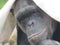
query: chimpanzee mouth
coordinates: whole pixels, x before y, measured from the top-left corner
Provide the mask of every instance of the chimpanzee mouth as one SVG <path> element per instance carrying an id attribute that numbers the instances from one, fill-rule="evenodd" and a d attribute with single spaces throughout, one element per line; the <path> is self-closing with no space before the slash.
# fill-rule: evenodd
<path id="1" fill-rule="evenodd" d="M 46 33 L 47 28 L 44 28 L 42 31 L 35 33 L 29 36 L 28 39 L 31 40 L 36 38 L 42 35 L 42 33 L 43 35 L 45 31 Z"/>

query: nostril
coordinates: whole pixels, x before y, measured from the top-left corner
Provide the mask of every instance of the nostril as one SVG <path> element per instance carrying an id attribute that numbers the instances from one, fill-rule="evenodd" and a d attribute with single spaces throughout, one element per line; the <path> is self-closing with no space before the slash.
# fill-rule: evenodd
<path id="1" fill-rule="evenodd" d="M 34 25 L 34 22 L 32 22 L 31 25 Z"/>

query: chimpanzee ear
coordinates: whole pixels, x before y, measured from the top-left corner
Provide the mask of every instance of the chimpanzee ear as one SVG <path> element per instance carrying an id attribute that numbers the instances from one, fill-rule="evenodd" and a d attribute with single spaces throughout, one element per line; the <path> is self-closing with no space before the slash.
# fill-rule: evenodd
<path id="1" fill-rule="evenodd" d="M 11 9 L 10 11 L 12 14 L 13 16 L 14 14 L 14 9 Z"/>
<path id="2" fill-rule="evenodd" d="M 10 11 L 12 14 L 13 16 L 14 14 L 14 12 L 16 0 L 12 7 Z"/>

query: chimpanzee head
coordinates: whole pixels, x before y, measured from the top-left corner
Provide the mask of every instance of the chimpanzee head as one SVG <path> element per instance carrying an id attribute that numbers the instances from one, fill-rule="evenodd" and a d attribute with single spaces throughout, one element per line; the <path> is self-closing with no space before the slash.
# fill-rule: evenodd
<path id="1" fill-rule="evenodd" d="M 52 35 L 54 31 L 54 21 L 41 9 L 31 0 L 18 0 L 20 1 L 17 0 L 15 7 L 15 13 L 14 13 L 17 20 L 17 23 L 18 25 L 25 34 L 26 34 L 29 41 L 32 45 L 36 45 L 41 41 L 46 39 L 51 38 Z"/>

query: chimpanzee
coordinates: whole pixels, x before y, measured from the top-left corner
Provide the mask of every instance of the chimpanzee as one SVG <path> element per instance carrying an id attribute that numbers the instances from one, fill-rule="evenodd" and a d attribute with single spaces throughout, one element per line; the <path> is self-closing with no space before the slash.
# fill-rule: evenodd
<path id="1" fill-rule="evenodd" d="M 55 28 L 56 24 L 55 26 L 56 23 L 57 22 L 50 17 L 40 8 L 32 1 L 34 0 L 16 0 L 15 4 L 14 13 L 15 17 L 17 20 L 17 35 L 18 33 L 17 37 L 18 35 L 17 40 L 17 45 L 40 45 L 40 42 L 46 39 L 51 39 L 54 31 L 55 31 Z"/>

